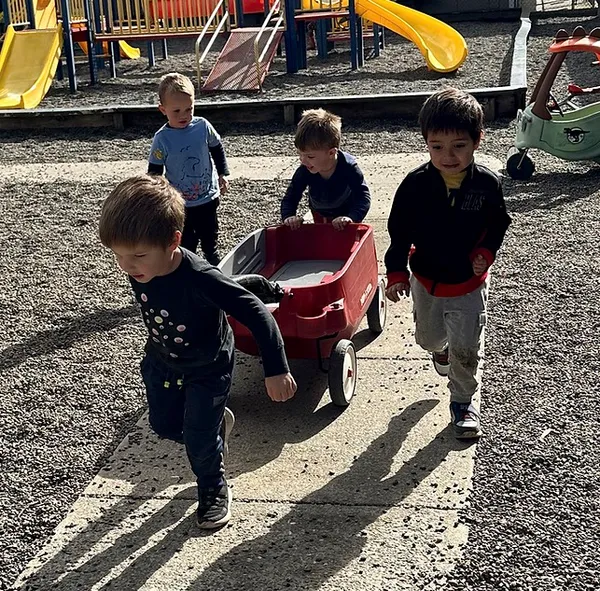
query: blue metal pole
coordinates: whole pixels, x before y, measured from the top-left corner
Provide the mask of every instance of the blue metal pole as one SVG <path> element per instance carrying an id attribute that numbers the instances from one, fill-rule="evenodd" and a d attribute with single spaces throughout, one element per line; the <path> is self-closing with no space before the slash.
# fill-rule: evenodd
<path id="1" fill-rule="evenodd" d="M 86 21 L 86 41 L 88 48 L 88 59 L 90 74 L 90 84 L 94 86 L 97 82 L 98 70 L 97 72 L 96 53 L 93 41 L 93 35 L 92 28 L 94 26 L 90 17 L 91 13 L 89 1 L 84 1 L 84 13 Z"/>
<path id="2" fill-rule="evenodd" d="M 282 0 L 285 4 L 286 29 L 285 34 L 286 66 L 288 74 L 298 73 L 299 61 L 295 17 L 295 0 Z"/>
<path id="3" fill-rule="evenodd" d="M 317 54 L 320 59 L 327 59 L 327 21 L 323 19 L 319 19 L 316 24 L 316 32 Z"/>
<path id="4" fill-rule="evenodd" d="M 7 27 L 11 22 L 12 16 L 10 13 L 9 9 L 8 0 L 1 0 L 1 1 L 0 5 L 4 16 L 4 20 L 3 29 L 5 32 Z"/>
<path id="5" fill-rule="evenodd" d="M 357 17 L 355 8 L 355 4 L 354 0 L 349 0 L 349 17 L 350 39 L 351 66 L 352 70 L 358 69 L 358 55 L 357 32 Z"/>
<path id="6" fill-rule="evenodd" d="M 99 33 L 103 32 L 103 24 L 101 20 L 101 14 L 107 14 L 108 14 L 107 8 L 107 4 L 104 0 L 103 5 L 104 11 L 101 13 L 100 4 L 100 0 L 92 0 L 93 4 L 94 24 L 94 34 L 92 38 Z M 96 57 L 95 61 L 96 69 L 103 69 L 105 65 L 104 59 Z M 95 56 L 103 54 L 102 43 L 97 43 L 94 48 Z"/>
<path id="7" fill-rule="evenodd" d="M 35 16 L 35 12 L 33 4 L 33 0 L 26 0 L 26 11 L 29 24 L 32 29 L 36 29 Z"/>
<path id="8" fill-rule="evenodd" d="M 240 28 L 244 27 L 244 17 L 243 4 L 243 0 L 235 0 L 235 4 L 236 18 L 238 28 Z"/>
<path id="9" fill-rule="evenodd" d="M 373 53 L 374 57 L 380 57 L 380 29 L 379 24 L 373 23 Z"/>
<path id="10" fill-rule="evenodd" d="M 156 63 L 155 51 L 153 41 L 152 43 L 151 41 L 147 43 L 147 49 L 149 65 L 151 67 L 155 67 Z"/>
<path id="11" fill-rule="evenodd" d="M 163 60 L 169 59 L 168 58 L 168 47 L 167 40 L 166 38 L 162 40 L 162 56 Z"/>
<path id="12" fill-rule="evenodd" d="M 363 68 L 364 64 L 364 48 L 363 27 L 362 18 L 357 18 L 356 36 L 357 42 L 357 46 L 358 66 Z"/>
<path id="13" fill-rule="evenodd" d="M 71 26 L 69 0 L 61 0 L 61 10 L 63 26 L 64 43 L 63 48 L 66 57 L 70 91 L 74 94 L 77 90 L 75 63 L 73 41 Z"/>

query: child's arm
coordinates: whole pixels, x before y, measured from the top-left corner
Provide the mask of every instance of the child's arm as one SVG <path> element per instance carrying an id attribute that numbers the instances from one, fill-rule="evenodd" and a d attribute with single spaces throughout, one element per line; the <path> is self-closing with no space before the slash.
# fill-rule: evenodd
<path id="1" fill-rule="evenodd" d="M 199 288 L 203 297 L 247 327 L 252 333 L 258 345 L 262 358 L 267 392 L 271 399 L 277 401 L 284 401 L 293 397 L 296 390 L 296 384 L 289 371 L 283 340 L 276 322 L 264 304 L 254 295 L 215 268 L 210 268 L 202 271 Z"/>
<path id="2" fill-rule="evenodd" d="M 221 194 L 225 194 L 228 189 L 228 182 L 226 178 L 230 173 L 224 149 L 219 134 L 209 122 L 205 120 L 207 132 L 207 140 L 209 151 L 217 171 L 219 182 L 219 187 Z"/>
<path id="3" fill-rule="evenodd" d="M 351 207 L 348 213 L 349 218 L 356 223 L 362 222 L 370 209 L 371 201 L 370 191 L 367 185 L 362 172 L 358 165 L 354 165 L 350 169 L 349 185 L 352 191 L 351 198 Z"/>
<path id="4" fill-rule="evenodd" d="M 406 178 L 397 189 L 388 221 L 388 232 L 390 236 L 390 245 L 384 257 L 387 277 L 387 286 L 386 295 L 394 302 L 398 301 L 400 295 L 409 295 L 409 276 L 408 261 L 412 240 L 410 234 L 410 220 L 408 203 L 411 196 L 411 190 L 409 186 L 409 182 Z"/>
<path id="5" fill-rule="evenodd" d="M 283 198 L 281 204 L 281 220 L 287 225 L 295 229 L 302 224 L 302 219 L 297 216 L 297 209 L 304 192 L 308 184 L 307 175 L 310 174 L 302 165 L 295 172 Z"/>
<path id="6" fill-rule="evenodd" d="M 166 156 L 166 151 L 160 137 L 160 131 L 154 136 L 148 160 L 148 166 L 147 173 L 150 175 L 162 175 L 164 171 Z"/>
<path id="7" fill-rule="evenodd" d="M 511 222 L 511 219 L 507 212 L 500 180 L 498 180 L 496 194 L 492 197 L 487 205 L 487 226 L 483 237 L 471 254 L 471 260 L 473 264 L 473 270 L 476 275 L 481 275 L 492 265 L 501 246 L 508 228 Z"/>

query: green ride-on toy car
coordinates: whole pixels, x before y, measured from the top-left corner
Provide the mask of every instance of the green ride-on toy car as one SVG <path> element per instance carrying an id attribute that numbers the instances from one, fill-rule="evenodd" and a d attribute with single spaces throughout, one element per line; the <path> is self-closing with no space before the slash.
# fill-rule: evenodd
<path id="1" fill-rule="evenodd" d="M 518 112 L 515 147 L 509 151 L 506 164 L 507 172 L 511 178 L 519 180 L 528 180 L 536 168 L 528 153 L 530 148 L 537 148 L 565 160 L 592 160 L 600 163 L 600 102 L 579 107 L 571 101 L 575 95 L 600 93 L 600 87 L 582 88 L 574 84 L 568 86 L 568 97 L 560 103 L 551 93 L 552 86 L 568 52 L 575 51 L 584 51 L 594 53 L 596 57 L 596 65 L 600 60 L 600 28 L 596 28 L 588 35 L 582 27 L 577 27 L 570 37 L 565 30 L 559 30 L 549 50 L 551 55 L 538 81 L 528 106 Z"/>

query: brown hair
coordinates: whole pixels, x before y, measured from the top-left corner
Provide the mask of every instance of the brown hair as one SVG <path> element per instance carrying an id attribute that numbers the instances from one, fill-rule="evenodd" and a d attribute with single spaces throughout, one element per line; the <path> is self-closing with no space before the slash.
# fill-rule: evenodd
<path id="1" fill-rule="evenodd" d="M 99 238 L 106 247 L 111 248 L 116 245 L 134 246 L 140 244 L 167 248 L 173 241 L 175 232 L 183 230 L 185 215 L 185 203 L 180 193 L 162 176 L 139 175 L 126 179 L 117 185 L 103 203 L 99 224 Z"/>
<path id="2" fill-rule="evenodd" d="M 321 108 L 303 111 L 301 120 L 298 124 L 295 136 L 295 144 L 296 148 L 302 151 L 339 148 L 341 141 L 341 134 L 342 122 L 340 117 Z"/>
<path id="3" fill-rule="evenodd" d="M 161 78 L 158 88 L 158 93 L 160 102 L 162 105 L 169 96 L 178 93 L 185 94 L 193 98 L 195 97 L 195 90 L 192 81 L 185 75 L 178 73 L 168 73 Z"/>
<path id="4" fill-rule="evenodd" d="M 432 94 L 424 104 L 419 115 L 419 121 L 422 133 L 426 141 L 430 132 L 441 132 L 464 131 L 468 133 L 474 142 L 480 141 L 485 121 L 482 107 L 473 96 L 464 91 L 454 88 L 448 88 Z"/>

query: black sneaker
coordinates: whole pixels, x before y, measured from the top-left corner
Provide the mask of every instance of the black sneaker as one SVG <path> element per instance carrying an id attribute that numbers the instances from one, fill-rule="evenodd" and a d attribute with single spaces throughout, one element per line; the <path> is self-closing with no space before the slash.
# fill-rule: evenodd
<path id="1" fill-rule="evenodd" d="M 439 375 L 444 377 L 448 376 L 450 368 L 449 355 L 448 350 L 448 346 L 441 352 L 433 352 L 432 354 L 433 364 L 436 371 Z"/>
<path id="2" fill-rule="evenodd" d="M 225 409 L 224 416 L 221 426 L 221 430 L 220 434 L 223 442 L 223 458 L 224 462 L 227 459 L 229 451 L 228 446 L 228 440 L 235 423 L 235 417 L 233 413 L 230 409 L 226 407 Z"/>
<path id="3" fill-rule="evenodd" d="M 480 426 L 479 410 L 471 403 L 467 403 L 451 402 L 450 407 L 451 418 L 455 433 L 456 438 L 461 439 L 477 439 L 481 437 L 482 433 Z"/>
<path id="4" fill-rule="evenodd" d="M 203 529 L 215 529 L 223 526 L 229 522 L 231 514 L 230 510 L 231 496 L 231 492 L 226 482 L 220 487 L 214 487 L 199 489 L 199 499 L 197 511 L 197 518 L 198 526 Z"/>

